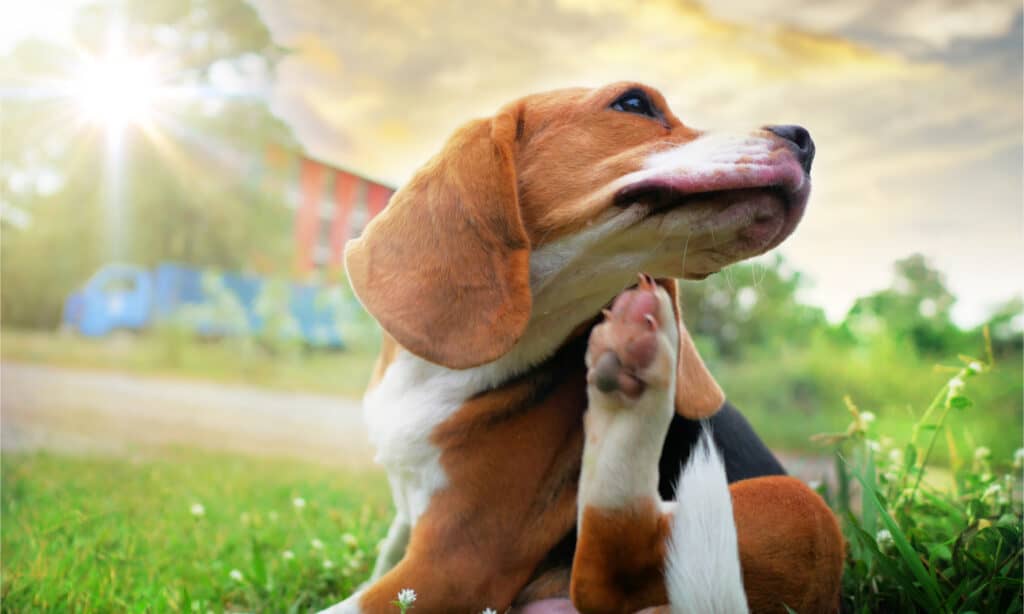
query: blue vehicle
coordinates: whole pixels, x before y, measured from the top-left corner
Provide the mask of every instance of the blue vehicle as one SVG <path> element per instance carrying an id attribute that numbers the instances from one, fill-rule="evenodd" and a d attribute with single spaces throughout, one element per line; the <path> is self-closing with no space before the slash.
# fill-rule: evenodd
<path id="1" fill-rule="evenodd" d="M 201 336 L 212 337 L 265 333 L 272 329 L 273 334 L 300 341 L 314 347 L 341 349 L 344 345 L 337 325 L 338 305 L 329 288 L 314 284 L 284 284 L 259 277 L 229 273 L 213 273 L 165 262 L 152 271 L 130 264 L 112 264 L 104 266 L 66 300 L 62 320 L 65 327 L 88 337 L 102 337 L 119 330 L 143 331 L 159 322 L 173 321 L 189 327 Z"/>

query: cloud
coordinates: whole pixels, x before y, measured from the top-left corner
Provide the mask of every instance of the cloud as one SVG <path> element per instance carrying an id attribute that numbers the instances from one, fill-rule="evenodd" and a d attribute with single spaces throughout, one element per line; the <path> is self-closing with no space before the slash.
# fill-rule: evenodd
<path id="1" fill-rule="evenodd" d="M 905 49 L 945 47 L 960 39 L 981 39 L 1005 34 L 1012 26 L 1021 9 L 1020 0 L 908 0 L 897 2 L 882 0 L 855 2 L 847 0 L 764 0 L 754 3 L 743 0 L 715 0 L 706 3 L 709 11 L 717 17 L 740 23 L 782 23 L 804 30 L 842 36 L 883 47 L 899 47 Z"/>
<path id="2" fill-rule="evenodd" d="M 273 108 L 291 123 L 300 141 L 316 156 L 398 183 L 431 156 L 455 127 L 526 93 L 573 85 L 596 85 L 625 78 L 659 86 L 683 121 L 699 127 L 748 128 L 767 123 L 802 123 L 812 130 L 819 147 L 812 207 L 804 225 L 782 250 L 820 282 L 816 294 L 837 316 L 856 295 L 886 285 L 892 260 L 922 250 L 949 271 L 953 289 L 971 293 L 968 311 L 1021 288 L 1009 263 L 1019 259 L 1021 186 L 1020 153 L 1022 86 L 1020 6 L 1006 2 L 970 3 L 916 0 L 901 3 L 791 0 L 767 0 L 757 4 L 728 0 L 711 3 L 563 0 L 559 2 L 421 2 L 390 5 L 309 0 L 285 3 L 257 0 L 256 4 L 278 42 L 294 50 L 280 65 Z M 981 284 L 977 270 L 1005 281 Z"/>

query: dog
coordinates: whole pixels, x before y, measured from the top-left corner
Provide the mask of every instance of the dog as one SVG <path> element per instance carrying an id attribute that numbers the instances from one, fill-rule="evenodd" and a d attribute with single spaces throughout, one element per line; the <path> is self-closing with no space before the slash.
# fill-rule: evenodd
<path id="1" fill-rule="evenodd" d="M 771 250 L 793 232 L 807 207 L 814 144 L 806 129 L 774 125 L 735 135 L 705 133 L 681 123 L 655 88 L 623 81 L 595 89 L 568 89 L 527 96 L 460 128 L 345 250 L 345 265 L 354 293 L 385 331 L 382 349 L 364 399 L 364 416 L 380 462 L 386 468 L 397 511 L 368 584 L 326 613 L 391 612 L 399 590 L 414 589 L 417 612 L 505 612 L 631 612 L 653 607 L 696 612 L 823 612 L 837 609 L 844 546 L 835 519 L 820 497 L 784 471 L 710 376 L 680 318 L 675 278 L 703 279 L 731 263 Z M 673 483 L 688 458 L 677 489 Z"/>

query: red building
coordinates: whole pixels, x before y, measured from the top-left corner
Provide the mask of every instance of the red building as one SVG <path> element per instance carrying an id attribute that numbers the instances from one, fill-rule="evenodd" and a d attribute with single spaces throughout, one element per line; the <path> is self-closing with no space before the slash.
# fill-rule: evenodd
<path id="1" fill-rule="evenodd" d="M 315 271 L 333 271 L 341 268 L 345 243 L 359 233 L 369 220 L 384 208 L 394 191 L 392 187 L 345 169 L 337 168 L 307 157 L 301 157 L 299 161 L 297 194 L 289 194 L 288 200 L 295 207 L 294 228 L 295 254 L 295 270 L 301 276 L 306 276 Z M 270 151 L 268 157 L 280 156 L 282 152 Z"/>

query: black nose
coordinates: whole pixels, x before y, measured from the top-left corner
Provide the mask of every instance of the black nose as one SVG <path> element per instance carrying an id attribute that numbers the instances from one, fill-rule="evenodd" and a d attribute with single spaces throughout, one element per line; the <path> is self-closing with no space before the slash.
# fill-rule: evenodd
<path id="1" fill-rule="evenodd" d="M 777 126 L 766 126 L 766 130 L 792 143 L 798 160 L 805 172 L 810 172 L 815 153 L 815 145 L 808 131 L 801 126 L 795 125 L 781 125 Z"/>

